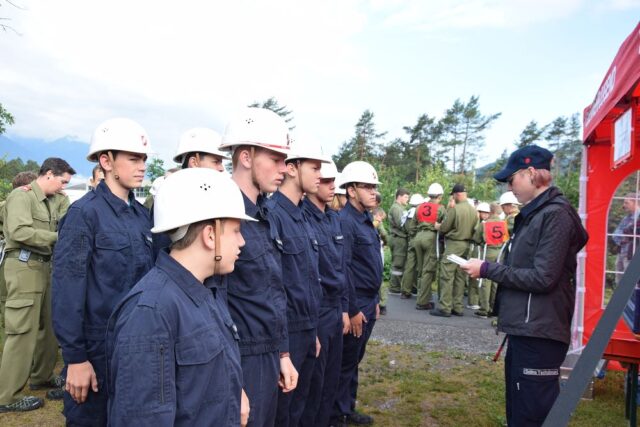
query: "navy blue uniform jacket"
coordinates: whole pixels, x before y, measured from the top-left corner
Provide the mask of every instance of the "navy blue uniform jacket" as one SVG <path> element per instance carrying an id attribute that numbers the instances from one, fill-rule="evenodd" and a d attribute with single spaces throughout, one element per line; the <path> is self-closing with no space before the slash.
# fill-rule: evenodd
<path id="1" fill-rule="evenodd" d="M 66 364 L 86 362 L 97 352 L 103 357 L 106 325 L 114 307 L 153 265 L 149 211 L 135 200 L 131 191 L 128 204 L 114 195 L 103 181 L 96 188 L 71 205 L 59 228 L 59 238 L 54 250 L 54 259 L 52 277 L 52 313 L 54 329 Z"/>
<path id="2" fill-rule="evenodd" d="M 110 321 L 107 341 L 109 390 L 109 424 L 116 426 L 237 426 L 240 422 L 240 405 L 242 376 L 236 330 L 223 299 L 211 278 L 201 283 L 187 270 L 165 252 L 161 250 L 155 266 L 131 291 L 116 309 Z"/>

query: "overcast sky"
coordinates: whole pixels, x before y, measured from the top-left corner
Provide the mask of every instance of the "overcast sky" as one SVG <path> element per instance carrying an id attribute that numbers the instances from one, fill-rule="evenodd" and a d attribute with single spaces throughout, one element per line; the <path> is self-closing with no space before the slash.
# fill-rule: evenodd
<path id="1" fill-rule="evenodd" d="M 136 120 L 148 131 L 153 148 L 169 166 L 181 133 L 191 127 L 206 126 L 223 133 L 226 121 L 239 107 L 273 96 L 294 111 L 296 129 L 322 143 L 325 152 L 335 155 L 340 144 L 351 137 L 356 121 L 365 109 L 373 110 L 378 130 L 389 132 L 388 137 L 403 136 L 402 126 L 413 125 L 421 113 L 439 117 L 458 98 L 465 100 L 479 94 L 483 114 L 502 112 L 502 116 L 487 134 L 487 146 L 478 163 L 491 161 L 512 144 L 526 124 L 533 118 L 543 125 L 560 115 L 572 115 L 591 102 L 620 44 L 639 22 L 640 0 L 434 0 L 212 1 L 114 0 L 106 1 L 68 0 L 11 0 L 24 11 L 0 0 L 0 18 L 17 31 L 0 32 L 0 101 L 16 118 L 7 135 L 52 139 L 70 135 L 88 142 L 93 129 L 106 118 L 122 116 Z"/>

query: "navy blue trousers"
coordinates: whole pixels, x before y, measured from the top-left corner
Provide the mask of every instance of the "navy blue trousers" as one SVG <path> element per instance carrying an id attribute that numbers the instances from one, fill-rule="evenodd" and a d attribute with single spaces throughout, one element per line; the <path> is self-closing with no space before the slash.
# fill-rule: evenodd
<path id="1" fill-rule="evenodd" d="M 378 301 L 376 297 L 369 299 L 358 297 L 358 305 L 368 321 L 363 326 L 363 332 L 360 338 L 356 338 L 353 334 L 348 334 L 343 337 L 343 350 L 340 377 L 338 388 L 336 393 L 332 417 L 338 417 L 351 414 L 355 408 L 355 404 L 357 396 L 358 380 L 358 366 L 365 354 L 366 346 L 376 322 L 375 317 L 375 309 Z"/>
<path id="2" fill-rule="evenodd" d="M 318 330 L 318 335 L 321 345 L 321 352 L 316 361 L 309 392 L 303 414 L 299 426 L 305 426 L 328 427 L 340 376 L 343 345 L 342 327 L 343 328 L 341 307 L 333 307 L 321 307 Z"/>
<path id="3" fill-rule="evenodd" d="M 241 361 L 244 389 L 250 404 L 250 412 L 248 426 L 253 427 L 271 427 L 275 426 L 276 411 L 278 399 L 278 382 L 280 370 L 280 360 L 278 351 L 267 353 L 242 356 Z"/>
<path id="4" fill-rule="evenodd" d="M 278 400 L 276 420 L 277 427 L 297 427 L 303 413 L 310 386 L 316 359 L 316 329 L 303 331 L 289 332 L 289 351 L 292 362 L 299 374 L 297 386 L 294 390 L 288 393 L 278 392 Z"/>
<path id="5" fill-rule="evenodd" d="M 87 400 L 81 404 L 76 403 L 68 392 L 65 392 L 63 398 L 63 413 L 66 419 L 66 426 L 84 426 L 99 427 L 107 425 L 107 412 L 108 394 L 106 374 L 106 357 L 104 347 L 104 342 L 99 342 L 87 341 L 88 353 L 89 361 L 92 365 L 95 372 L 98 383 L 98 391 L 96 394 L 90 387 L 88 393 Z M 67 366 L 65 365 L 61 373 L 62 377 L 66 378 L 67 372 Z"/>
<path id="6" fill-rule="evenodd" d="M 526 427 L 541 426 L 557 397 L 559 393 L 559 370 L 568 349 L 568 344 L 550 339 L 509 335 L 505 362 L 506 404 L 507 422 L 509 427 Z"/>

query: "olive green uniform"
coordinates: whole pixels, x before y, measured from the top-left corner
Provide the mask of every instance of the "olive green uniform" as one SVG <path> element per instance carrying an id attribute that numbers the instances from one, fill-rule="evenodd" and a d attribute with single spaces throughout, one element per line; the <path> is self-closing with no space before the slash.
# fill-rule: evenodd
<path id="1" fill-rule="evenodd" d="M 380 238 L 381 242 L 381 255 L 383 266 L 383 270 L 384 272 L 385 261 L 384 252 L 384 248 L 388 243 L 388 235 L 383 223 L 382 222 L 374 221 L 374 226 Z M 388 296 L 388 283 L 384 281 L 384 277 L 379 292 L 379 297 L 380 301 L 379 303 L 381 307 L 385 307 L 387 302 Z"/>
<path id="2" fill-rule="evenodd" d="M 422 266 L 418 286 L 418 290 L 417 305 L 423 306 L 431 302 L 432 296 L 432 285 L 436 278 L 438 263 L 438 252 L 437 247 L 438 243 L 437 239 L 438 233 L 433 223 L 423 222 L 418 221 L 418 232 L 415 239 L 416 256 Z M 436 221 L 441 224 L 444 219 L 445 215 L 445 208 L 439 205 Z"/>
<path id="3" fill-rule="evenodd" d="M 463 304 L 465 283 L 467 275 L 454 263 L 447 259 L 447 255 L 454 254 L 464 258 L 468 258 L 469 242 L 472 238 L 477 220 L 476 210 L 466 201 L 456 202 L 455 206 L 447 209 L 444 220 L 439 230 L 445 237 L 445 249 L 441 264 L 439 308 L 442 312 L 447 313 L 455 312 L 462 313 L 464 308 Z"/>
<path id="4" fill-rule="evenodd" d="M 481 249 L 480 259 L 491 262 L 496 262 L 502 248 L 503 244 L 495 245 L 486 245 L 484 221 L 479 223 L 478 222 L 474 236 L 474 240 Z M 494 302 L 497 289 L 497 283 L 491 281 L 485 278 L 481 280 L 480 295 L 480 307 L 479 314 L 487 315 L 493 311 Z M 497 215 L 493 215 L 488 218 L 486 222 L 497 222 L 502 221 Z"/>
<path id="5" fill-rule="evenodd" d="M 401 282 L 407 256 L 408 244 L 407 235 L 402 223 L 402 218 L 405 211 L 404 207 L 395 201 L 389 210 L 388 216 L 390 228 L 389 243 L 392 258 L 391 263 L 390 279 L 389 290 L 393 292 L 401 292 Z"/>
<path id="6" fill-rule="evenodd" d="M 6 283 L 4 277 L 4 260 L 0 264 L 0 330 L 4 331 L 5 326 L 4 317 L 4 310 L 6 299 L 7 294 Z M 0 238 L 2 249 L 2 255 L 0 255 L 3 259 L 4 245 L 4 236 L 1 231 L 4 221 L 4 206 L 7 201 L 2 201 L 0 204 Z M 0 346 L 2 343 L 0 340 Z"/>
<path id="7" fill-rule="evenodd" d="M 417 290 L 418 279 L 418 275 L 421 271 L 422 265 L 418 263 L 415 245 L 416 243 L 415 238 L 418 232 L 418 222 L 415 215 L 416 207 L 412 207 L 409 211 L 404 226 L 408 240 L 408 247 L 406 260 L 401 282 L 401 293 L 409 297 L 416 288 Z"/>
<path id="8" fill-rule="evenodd" d="M 57 239 L 57 223 L 70 204 L 64 195 L 58 194 L 47 197 L 34 180 L 30 185 L 31 189 L 18 188 L 12 191 L 7 199 L 3 229 L 6 243 L 5 268 L 5 277 L 7 289 L 7 297 L 5 309 L 5 324 L 6 340 L 0 366 L 0 405 L 12 404 L 20 399 L 19 395 L 30 376 L 32 384 L 40 384 L 52 380 L 57 354 L 57 342 L 53 333 L 51 317 L 51 261 L 52 248 Z"/>
<path id="9" fill-rule="evenodd" d="M 467 277 L 467 288 L 468 302 L 469 306 L 479 306 L 479 283 L 478 279 Z M 468 258 L 480 258 L 482 255 L 482 249 L 472 240 L 470 243 L 469 247 Z M 480 225 L 480 222 L 477 222 L 475 230 L 477 230 Z"/>

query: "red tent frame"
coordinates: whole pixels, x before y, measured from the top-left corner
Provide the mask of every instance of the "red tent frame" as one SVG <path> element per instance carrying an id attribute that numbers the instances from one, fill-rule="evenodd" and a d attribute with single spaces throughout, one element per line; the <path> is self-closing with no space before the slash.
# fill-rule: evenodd
<path id="1" fill-rule="evenodd" d="M 591 336 L 603 312 L 606 239 L 609 209 L 612 198 L 621 182 L 629 175 L 640 170 L 640 22 L 622 44 L 593 101 L 584 111 L 583 151 L 580 195 L 580 212 L 590 236 L 588 244 L 579 256 L 576 307 L 576 313 L 574 317 L 572 348 L 584 346 Z M 621 318 L 604 353 L 605 358 L 620 359 L 640 359 L 640 342 Z M 613 131 L 615 121 L 628 109 L 632 109 L 631 153 L 617 163 L 613 162 Z"/>

